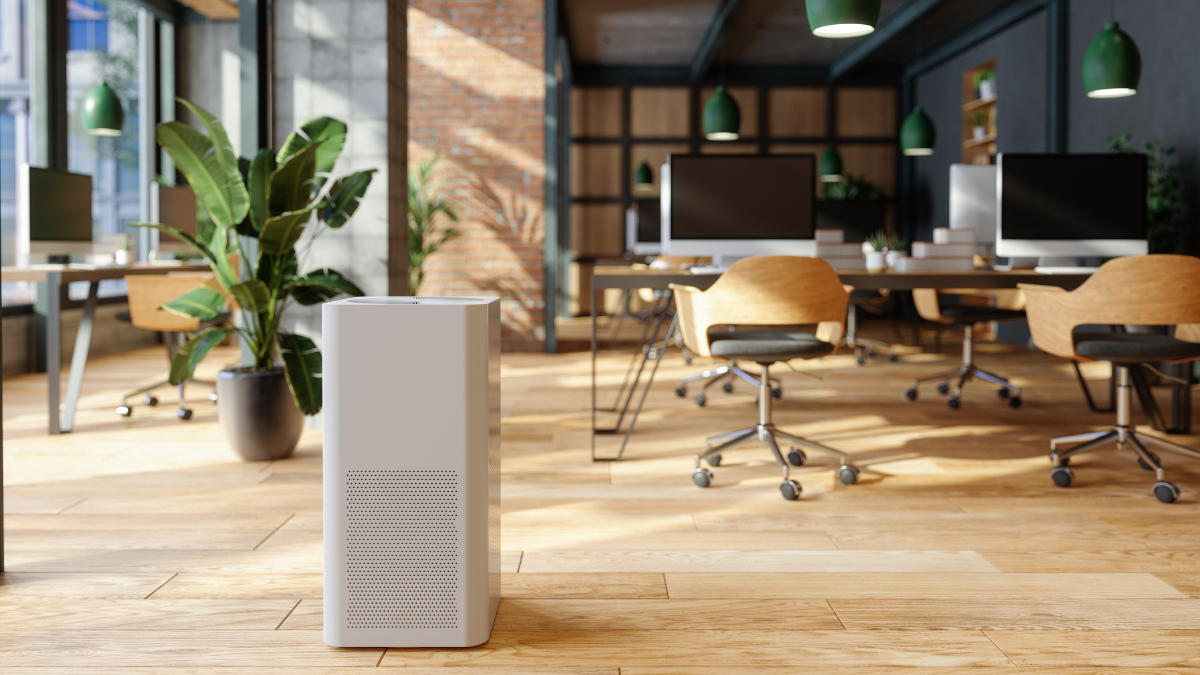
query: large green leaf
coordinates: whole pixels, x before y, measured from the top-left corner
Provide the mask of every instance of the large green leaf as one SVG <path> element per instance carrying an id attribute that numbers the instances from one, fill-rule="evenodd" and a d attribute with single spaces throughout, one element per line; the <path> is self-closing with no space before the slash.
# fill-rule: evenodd
<path id="1" fill-rule="evenodd" d="M 201 286 L 190 291 L 173 301 L 160 306 L 159 308 L 180 316 L 197 319 L 203 321 L 216 318 L 225 305 L 226 299 L 221 293 L 207 286 Z"/>
<path id="2" fill-rule="evenodd" d="M 270 174 L 277 168 L 274 156 L 270 149 L 264 148 L 259 151 L 251 162 L 248 183 L 250 205 L 249 210 L 251 222 L 255 232 L 260 231 L 266 220 L 270 217 L 269 204 Z"/>
<path id="3" fill-rule="evenodd" d="M 285 213 L 268 219 L 265 223 L 259 236 L 260 248 L 262 252 L 271 255 L 282 255 L 292 248 L 300 237 L 312 213 L 311 209 L 305 209 L 300 211 Z"/>
<path id="4" fill-rule="evenodd" d="M 298 407 L 306 415 L 316 414 L 322 408 L 322 358 L 319 350 L 310 338 L 295 334 L 280 332 L 277 339 L 286 370 L 287 379 Z"/>
<path id="5" fill-rule="evenodd" d="M 260 279 L 254 278 L 245 282 L 229 286 L 229 292 L 237 301 L 242 310 L 257 314 L 268 311 L 270 303 L 270 292 L 267 285 Z"/>
<path id="6" fill-rule="evenodd" d="M 293 282 L 291 293 L 292 297 L 301 305 L 313 305 L 333 298 L 339 295 L 344 294 L 357 297 L 364 295 L 363 291 L 341 273 L 329 268 L 325 268 L 308 272 Z"/>
<path id="7" fill-rule="evenodd" d="M 196 367 L 212 348 L 224 340 L 234 330 L 220 327 L 209 327 L 195 334 L 177 349 L 171 360 L 169 378 L 170 384 L 175 385 L 192 378 Z"/>
<path id="8" fill-rule="evenodd" d="M 282 255 L 270 255 L 260 252 L 256 273 L 257 278 L 261 280 L 270 288 L 281 287 L 285 285 L 295 277 L 298 271 L 298 263 L 294 249 L 290 249 Z"/>
<path id="9" fill-rule="evenodd" d="M 376 170 L 372 169 L 355 173 L 337 180 L 331 185 L 328 196 L 320 212 L 321 219 L 331 228 L 338 228 L 345 224 L 357 209 L 369 185 Z"/>
<path id="10" fill-rule="evenodd" d="M 208 137 L 180 122 L 168 122 L 158 126 L 158 138 L 210 212 L 215 223 L 221 227 L 232 227 L 244 220 L 248 207 L 248 196 L 244 181 L 238 167 L 238 159 L 221 124 L 211 113 L 183 99 L 178 99 L 199 118 L 208 132 Z"/>
<path id="11" fill-rule="evenodd" d="M 321 146 L 312 145 L 297 152 L 286 159 L 271 173 L 269 181 L 269 208 L 271 215 L 278 215 L 291 211 L 297 211 L 308 206 L 312 200 L 317 156 L 316 151 Z"/>
<path id="12" fill-rule="evenodd" d="M 288 136 L 278 155 L 278 159 L 280 163 L 297 152 L 311 145 L 320 144 L 317 154 L 316 171 L 314 189 L 319 191 L 333 169 L 343 147 L 347 130 L 346 124 L 336 119 L 328 117 L 321 117 L 307 122 Z"/>

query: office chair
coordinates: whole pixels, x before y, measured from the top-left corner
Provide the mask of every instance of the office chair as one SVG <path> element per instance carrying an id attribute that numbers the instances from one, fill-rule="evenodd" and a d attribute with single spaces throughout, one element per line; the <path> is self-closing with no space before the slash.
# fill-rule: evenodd
<path id="1" fill-rule="evenodd" d="M 932 380 L 941 380 L 937 388 L 940 394 L 949 394 L 945 403 L 952 409 L 960 409 L 962 388 L 968 381 L 977 378 L 999 386 L 997 393 L 1001 400 L 1006 400 L 1010 408 L 1019 408 L 1021 404 L 1021 389 L 1004 378 L 979 368 L 975 362 L 973 323 L 982 322 L 1015 320 L 1026 316 L 1023 310 L 1005 309 L 991 306 L 962 304 L 945 306 L 938 305 L 937 291 L 931 289 L 914 289 L 913 297 L 918 313 L 924 319 L 943 324 L 953 324 L 963 328 L 963 351 L 962 364 L 957 368 L 914 379 L 910 388 L 904 392 L 906 398 L 914 402 L 919 396 L 918 388 L 920 383 Z M 958 379 L 952 388 L 951 379 Z"/>
<path id="2" fill-rule="evenodd" d="M 1133 451 L 1141 468 L 1156 474 L 1153 492 L 1160 502 L 1173 503 L 1181 493 L 1178 487 L 1164 480 L 1164 472 L 1159 457 L 1146 446 L 1200 460 L 1200 452 L 1153 436 L 1138 434 L 1132 420 L 1132 390 L 1129 367 L 1165 362 L 1181 363 L 1200 359 L 1200 318 L 1200 258 L 1175 255 L 1150 255 L 1111 259 L 1077 289 L 1069 293 L 1061 288 L 1022 284 L 1026 294 L 1030 328 L 1035 345 L 1046 352 L 1077 361 L 1110 361 L 1116 368 L 1116 425 L 1108 430 L 1051 439 L 1052 480 L 1060 487 L 1070 487 L 1076 478 L 1069 464 L 1071 456 L 1115 444 Z M 1175 334 L 1078 331 L 1081 326 L 1097 324 L 1175 326 Z M 1076 444 L 1067 450 L 1060 450 L 1061 445 Z"/>
<path id="3" fill-rule="evenodd" d="M 886 352 L 889 361 L 896 362 L 898 358 L 892 345 L 882 341 L 858 336 L 857 331 L 859 309 L 877 315 L 882 315 L 881 305 L 889 299 L 890 291 L 851 291 L 847 317 L 845 345 L 853 350 L 858 364 L 863 366 L 868 358 L 874 358 L 879 350 Z"/>
<path id="4" fill-rule="evenodd" d="M 118 315 L 118 318 L 129 320 L 135 327 L 163 333 L 163 340 L 169 364 L 179 346 L 185 342 L 189 334 L 205 327 L 222 324 L 228 320 L 229 314 L 225 313 L 210 321 L 202 321 L 181 316 L 159 309 L 160 305 L 168 303 L 200 286 L 207 285 L 220 290 L 212 274 L 204 273 L 175 273 L 177 274 L 132 276 L 127 277 L 129 309 L 128 315 Z M 125 394 L 116 412 L 123 417 L 131 417 L 133 410 L 129 403 L 130 398 L 142 395 L 142 402 L 148 406 L 157 406 L 159 399 L 150 392 L 170 384 L 169 380 L 163 380 Z M 176 415 L 182 422 L 191 419 L 194 412 L 185 405 L 185 382 L 178 385 L 179 403 Z M 210 401 L 216 402 L 215 382 L 196 380 L 188 381 L 209 387 L 214 390 L 209 396 Z"/>
<path id="5" fill-rule="evenodd" d="M 769 369 L 775 363 L 799 358 L 808 359 L 823 357 L 835 351 L 844 327 L 848 294 L 833 269 L 823 259 L 789 256 L 760 256 L 738 260 L 706 291 L 673 283 L 684 341 L 698 355 L 759 363 L 762 370 L 758 380 L 758 423 L 753 427 L 707 438 L 704 452 L 695 454 L 694 483 L 702 489 L 712 484 L 713 473 L 699 464 L 706 459 L 711 467 L 720 466 L 723 451 L 754 438 L 770 449 L 781 468 L 784 480 L 780 487 L 784 499 L 793 500 L 800 496 L 801 486 L 789 478 L 789 465 L 802 466 L 808 458 L 802 449 L 833 454 L 840 458 L 839 476 L 844 484 L 855 484 L 859 472 L 840 451 L 779 430 L 772 422 L 772 397 Z M 816 334 L 770 328 L 817 324 Z M 793 446 L 786 460 L 778 447 L 780 439 Z M 730 326 L 754 327 L 741 330 L 729 330 Z"/>

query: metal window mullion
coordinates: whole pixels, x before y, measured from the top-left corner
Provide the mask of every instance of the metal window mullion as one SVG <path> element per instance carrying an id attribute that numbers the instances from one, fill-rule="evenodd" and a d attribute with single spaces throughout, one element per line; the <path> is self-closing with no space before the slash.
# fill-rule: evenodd
<path id="1" fill-rule="evenodd" d="M 137 38 L 138 84 L 138 173 L 139 221 L 151 222 L 150 195 L 151 185 L 155 177 L 157 148 L 155 138 L 155 111 L 157 104 L 155 37 L 155 20 L 153 14 L 145 8 L 139 8 L 137 14 L 138 33 Z M 149 228 L 137 228 L 137 260 L 148 260 L 151 245 Z"/>

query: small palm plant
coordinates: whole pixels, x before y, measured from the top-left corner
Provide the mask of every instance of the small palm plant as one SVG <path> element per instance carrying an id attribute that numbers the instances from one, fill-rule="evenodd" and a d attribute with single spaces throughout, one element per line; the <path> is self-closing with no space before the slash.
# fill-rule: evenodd
<path id="1" fill-rule="evenodd" d="M 205 321 L 217 318 L 229 297 L 237 301 L 245 319 L 236 328 L 210 327 L 198 332 L 176 351 L 171 363 L 170 378 L 172 385 L 191 378 L 196 366 L 214 346 L 236 331 L 253 356 L 252 370 L 274 370 L 276 350 L 283 359 L 288 384 L 299 409 L 308 416 L 321 411 L 321 355 L 311 338 L 279 330 L 281 317 L 289 304 L 314 305 L 343 294 L 361 297 L 362 291 L 339 271 L 326 268 L 300 273 L 296 246 L 305 230 L 315 222 L 316 231 L 301 254 L 306 254 L 317 234 L 344 226 L 356 211 L 375 170 L 360 171 L 334 180 L 330 175 L 344 144 L 347 128 L 343 122 L 325 116 L 308 122 L 289 135 L 280 151 L 262 148 L 251 161 L 237 158 L 222 125 L 212 114 L 187 100 L 178 99 L 201 120 L 206 134 L 175 120 L 158 125 L 156 137 L 197 195 L 212 225 L 196 237 L 162 224 L 144 224 L 185 242 L 208 261 L 223 292 L 202 286 L 161 307 L 175 314 Z"/>
<path id="2" fill-rule="evenodd" d="M 440 215 L 452 222 L 458 222 L 458 216 L 453 203 L 436 195 L 437 182 L 434 175 L 438 159 L 434 157 L 422 161 L 416 170 L 408 172 L 408 216 L 410 259 L 409 270 L 409 292 L 416 296 L 424 277 L 424 261 L 448 242 L 460 236 L 461 232 L 452 227 L 441 229 L 437 221 Z"/>

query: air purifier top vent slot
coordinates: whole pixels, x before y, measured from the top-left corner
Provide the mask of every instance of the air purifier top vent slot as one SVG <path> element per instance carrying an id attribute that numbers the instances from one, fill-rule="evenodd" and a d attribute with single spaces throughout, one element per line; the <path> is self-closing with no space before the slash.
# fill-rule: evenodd
<path id="1" fill-rule="evenodd" d="M 388 297 L 376 296 L 374 297 L 359 297 L 340 300 L 328 304 L 384 305 L 444 305 L 448 306 L 457 305 L 485 305 L 496 299 L 492 297 L 435 297 L 431 296 L 409 297 Z"/>

